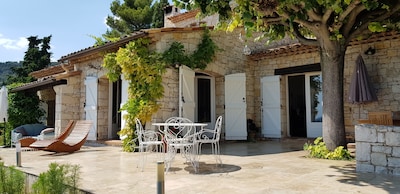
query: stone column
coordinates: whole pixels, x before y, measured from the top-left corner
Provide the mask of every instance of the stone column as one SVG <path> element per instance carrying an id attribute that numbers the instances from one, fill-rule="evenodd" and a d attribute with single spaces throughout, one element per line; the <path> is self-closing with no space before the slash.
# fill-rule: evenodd
<path id="1" fill-rule="evenodd" d="M 74 96 L 73 83 L 72 79 L 68 79 L 68 85 L 62 85 L 54 86 L 54 90 L 56 94 L 55 101 L 55 122 L 54 126 L 55 130 L 55 135 L 58 136 L 64 129 L 64 128 L 70 120 L 75 120 L 79 119 L 79 98 L 78 96 Z"/>

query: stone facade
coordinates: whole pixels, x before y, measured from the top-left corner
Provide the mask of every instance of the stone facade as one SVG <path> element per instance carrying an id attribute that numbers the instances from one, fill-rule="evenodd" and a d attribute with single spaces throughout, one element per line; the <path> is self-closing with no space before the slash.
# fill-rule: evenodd
<path id="1" fill-rule="evenodd" d="M 345 120 L 346 132 L 350 141 L 354 141 L 354 125 L 358 124 L 358 119 L 366 119 L 368 111 L 400 111 L 400 79 L 398 75 L 400 71 L 400 48 L 399 50 L 400 40 L 396 38 L 380 39 L 372 43 L 364 44 L 352 44 L 347 48 L 345 60 L 344 79 Z M 261 102 L 261 85 L 260 81 L 262 77 L 275 75 L 275 70 L 284 68 L 301 66 L 320 63 L 320 57 L 317 51 L 298 54 L 291 54 L 257 57 L 244 55 L 243 50 L 246 43 L 251 48 L 256 48 L 250 41 L 244 42 L 240 40 L 239 35 L 242 31 L 239 29 L 231 33 L 219 31 L 211 31 L 211 37 L 219 48 L 213 61 L 204 70 L 194 69 L 196 73 L 211 77 L 215 83 L 215 116 L 225 115 L 225 75 L 237 73 L 246 73 L 246 118 L 254 120 L 257 127 L 261 127 L 262 117 L 260 108 Z M 56 103 L 55 120 L 55 128 L 60 132 L 70 119 L 85 119 L 85 102 L 86 98 L 84 81 L 87 76 L 98 78 L 97 115 L 97 139 L 102 140 L 112 138 L 110 107 L 112 93 L 111 84 L 106 76 L 105 70 L 101 67 L 103 57 L 99 56 L 95 58 L 80 59 L 73 63 L 74 70 L 82 72 L 78 75 L 67 77 L 68 85 L 54 86 Z M 161 52 L 165 51 L 174 41 L 182 43 L 187 53 L 192 53 L 197 47 L 201 39 L 203 30 L 194 28 L 179 28 L 164 30 L 156 29 L 147 31 L 147 36 L 152 39 L 151 49 Z M 356 59 L 359 54 L 362 55 L 378 96 L 378 101 L 361 105 L 347 103 L 348 90 Z M 153 117 L 152 122 L 160 122 L 171 116 L 177 116 L 179 112 L 179 72 L 177 68 L 169 67 L 163 77 L 164 97 L 159 100 L 161 108 Z M 281 131 L 281 137 L 289 137 L 288 94 L 288 75 L 281 75 L 280 83 Z M 365 55 L 364 53 L 370 46 L 376 49 L 375 55 Z M 151 125 L 145 127 L 151 128 Z"/>
<path id="2" fill-rule="evenodd" d="M 238 40 L 238 33 L 225 33 L 215 32 L 211 31 L 211 36 L 214 41 L 220 50 L 216 54 L 214 61 L 207 65 L 206 69 L 202 70 L 198 69 L 193 70 L 197 73 L 201 73 L 209 76 L 213 78 L 215 82 L 215 109 L 216 115 L 225 115 L 224 105 L 225 101 L 224 90 L 224 76 L 228 74 L 247 72 L 246 64 L 248 59 L 243 53 L 242 51 L 244 44 Z M 158 113 L 153 116 L 153 122 L 161 122 L 172 116 L 177 116 L 179 113 L 179 72 L 177 68 L 168 68 L 163 77 L 164 93 L 164 97 L 159 100 L 161 107 Z M 201 29 L 196 31 L 178 31 L 159 33 L 154 37 L 151 38 L 156 41 L 152 47 L 159 52 L 165 51 L 175 40 L 183 44 L 187 53 L 191 53 L 196 50 L 202 36 L 203 32 Z M 254 77 L 246 75 L 247 87 L 251 89 L 253 78 Z M 248 116 L 252 116 L 250 112 L 253 112 L 254 107 L 247 105 Z M 254 93 L 249 90 L 247 92 L 247 98 Z M 151 125 L 145 127 L 151 129 Z M 222 130 L 222 137 L 224 133 Z"/>
<path id="3" fill-rule="evenodd" d="M 356 159 L 357 163 L 356 170 L 359 172 L 377 173 L 381 174 L 400 175 L 400 127 L 394 126 L 371 125 L 367 124 L 363 124 L 361 125 L 356 125 L 355 128 L 356 152 Z"/>
<path id="4" fill-rule="evenodd" d="M 400 71 L 400 66 L 398 65 L 400 61 L 400 39 L 390 40 L 377 40 L 376 42 L 368 44 L 357 44 L 351 45 L 347 48 L 345 60 L 344 79 L 344 107 L 346 135 L 349 141 L 354 142 L 354 125 L 358 124 L 358 120 L 363 119 L 367 119 L 368 111 L 396 111 L 400 110 L 400 78 L 398 75 Z M 260 79 L 264 76 L 273 76 L 276 69 L 320 63 L 320 57 L 318 52 L 311 52 L 311 53 L 277 56 L 272 56 L 251 61 L 249 61 L 248 67 L 255 70 L 250 72 L 254 77 L 254 100 L 256 108 L 261 102 L 261 97 L 259 93 L 260 87 Z M 368 72 L 378 97 L 378 101 L 364 104 L 352 104 L 348 102 L 349 89 L 356 59 L 359 54 L 363 56 Z M 281 99 L 282 137 L 288 136 L 288 117 L 287 80 L 288 75 L 281 75 Z M 258 126 L 261 122 L 261 116 L 255 107 L 254 111 L 252 115 Z M 376 48 L 376 53 L 373 55 L 365 55 L 364 52 L 370 47 Z"/>

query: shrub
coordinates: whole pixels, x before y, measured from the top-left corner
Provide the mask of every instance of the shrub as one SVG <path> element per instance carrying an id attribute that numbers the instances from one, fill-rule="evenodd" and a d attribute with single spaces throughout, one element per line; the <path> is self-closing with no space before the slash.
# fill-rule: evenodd
<path id="1" fill-rule="evenodd" d="M 50 163 L 48 171 L 40 174 L 37 181 L 32 185 L 33 193 L 38 194 L 57 193 L 61 194 L 66 193 L 77 193 L 77 189 L 79 178 L 79 171 L 80 167 L 77 165 L 64 164 L 60 165 L 56 163 Z"/>
<path id="2" fill-rule="evenodd" d="M 0 162 L 0 193 L 19 194 L 20 194 L 24 193 L 25 183 L 25 178 L 24 173 L 18 170 L 13 167 L 6 167 L 3 162 Z"/>
<path id="3" fill-rule="evenodd" d="M 353 158 L 351 155 L 349 151 L 342 146 L 337 147 L 334 151 L 330 151 L 326 146 L 325 142 L 322 141 L 322 137 L 319 137 L 315 139 L 313 144 L 305 143 L 303 147 L 304 150 L 309 151 L 309 156 L 314 158 L 318 158 L 334 160 L 352 160 Z"/>

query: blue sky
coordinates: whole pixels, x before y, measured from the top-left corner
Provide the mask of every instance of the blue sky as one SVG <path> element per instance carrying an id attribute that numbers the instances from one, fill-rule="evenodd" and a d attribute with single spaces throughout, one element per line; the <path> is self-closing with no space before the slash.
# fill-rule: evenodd
<path id="1" fill-rule="evenodd" d="M 42 38 L 46 36 L 52 35 L 50 44 L 52 55 L 52 61 L 56 61 L 62 57 L 73 52 L 92 46 L 96 41 L 89 35 L 100 36 L 108 29 L 105 23 L 106 16 L 111 14 L 110 9 L 110 5 L 113 0 L 68 0 L 64 1 L 52 0 L 1 0 L 0 5 L 2 9 L 0 12 L 0 62 L 13 61 L 22 61 L 27 49 L 28 41 L 25 39 L 30 36 L 38 36 L 38 38 Z"/>

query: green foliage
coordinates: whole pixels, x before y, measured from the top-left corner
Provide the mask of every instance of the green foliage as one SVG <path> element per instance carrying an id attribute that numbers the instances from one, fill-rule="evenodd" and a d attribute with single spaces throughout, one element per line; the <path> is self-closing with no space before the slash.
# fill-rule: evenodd
<path id="1" fill-rule="evenodd" d="M 14 74 L 8 77 L 7 84 L 19 82 L 26 83 L 34 81 L 34 78 L 28 74 L 34 71 L 40 70 L 51 65 L 50 59 L 52 54 L 48 51 L 50 48 L 50 44 L 51 36 L 45 37 L 42 39 L 40 39 L 36 36 L 32 36 L 27 38 L 29 42 L 29 45 L 24 57 L 24 61 L 22 62 L 22 66 L 11 68 Z"/>
<path id="2" fill-rule="evenodd" d="M 205 29 L 202 39 L 197 48 L 191 55 L 186 55 L 184 47 L 180 42 L 173 42 L 168 50 L 165 51 L 162 55 L 164 60 L 166 64 L 173 65 L 171 66 L 178 64 L 185 65 L 193 69 L 205 69 L 208 63 L 212 62 L 213 58 L 214 58 L 215 54 L 219 49 L 210 37 L 210 33 L 208 29 Z"/>
<path id="3" fill-rule="evenodd" d="M 109 41 L 113 42 L 119 40 L 121 37 L 126 36 L 134 32 L 142 29 L 155 28 L 160 28 L 164 27 L 164 7 L 169 5 L 168 0 L 158 0 L 154 2 L 154 4 L 152 0 L 123 0 L 123 3 L 119 0 L 114 0 L 111 4 L 110 9 L 113 15 L 106 18 L 106 23 L 110 28 L 100 37 L 90 35 L 95 41 L 94 46 L 100 46 L 104 44 Z"/>
<path id="4" fill-rule="evenodd" d="M 22 66 L 22 63 L 18 62 L 0 62 L 0 86 L 6 85 L 7 78 L 11 75 L 13 74 L 12 70 L 10 69 L 15 68 Z"/>
<path id="5" fill-rule="evenodd" d="M 385 25 L 384 27 L 381 23 L 377 22 L 371 22 L 368 27 L 368 29 L 372 32 L 385 32 L 386 30 Z"/>
<path id="6" fill-rule="evenodd" d="M 22 84 L 34 81 L 35 79 L 29 75 L 31 72 L 40 70 L 53 64 L 50 61 L 51 53 L 47 51 L 50 49 L 50 44 L 51 36 L 45 37 L 39 40 L 37 36 L 32 36 L 28 38 L 29 42 L 29 46 L 27 51 L 25 52 L 24 61 L 22 62 L 22 66 L 12 68 L 13 75 L 9 76 L 7 82 L 9 91 L 14 88 L 22 85 Z M 17 92 L 15 93 L 9 93 L 8 98 L 9 105 L 8 114 L 8 122 L 12 127 L 16 127 L 23 124 L 38 123 L 40 118 L 44 115 L 45 111 L 39 107 L 40 100 L 36 93 L 37 92 Z"/>
<path id="7" fill-rule="evenodd" d="M 135 150 L 136 144 L 137 146 L 135 139 L 136 141 L 136 134 L 134 132 L 135 129 L 129 128 L 125 128 L 120 131 L 117 133 L 121 136 L 125 136 L 125 137 L 122 141 L 122 147 L 124 152 L 134 152 Z"/>
<path id="8" fill-rule="evenodd" d="M 182 43 L 178 42 L 173 42 L 168 50 L 166 50 L 163 54 L 162 53 L 163 59 L 166 63 L 167 64 L 173 65 L 178 64 L 190 64 L 190 60 L 188 56 L 185 53 L 185 49 Z"/>
<path id="9" fill-rule="evenodd" d="M 120 37 L 141 29 L 145 29 L 150 28 L 152 20 L 153 14 L 152 4 L 152 0 L 123 0 L 122 4 L 119 0 L 114 0 L 111 4 L 110 9 L 113 15 L 111 16 L 107 16 L 106 20 L 106 24 L 111 28 L 111 31 L 107 31 L 106 34 L 107 37 Z"/>
<path id="10" fill-rule="evenodd" d="M 326 146 L 326 144 L 322 141 L 322 137 L 319 137 L 315 139 L 313 144 L 311 144 L 305 143 L 303 147 L 305 151 L 309 151 L 309 156 L 314 158 L 318 158 L 334 160 L 352 160 L 353 158 L 350 154 L 350 152 L 342 146 L 337 147 L 334 151 L 330 151 Z"/>
<path id="11" fill-rule="evenodd" d="M 11 145 L 11 130 L 13 129 L 12 125 L 8 122 L 5 123 L 7 124 L 1 123 L 0 124 L 0 128 L 2 131 L 5 124 L 5 134 L 1 134 L 0 139 L 0 145 L 1 145 L 8 147 Z M 4 122 L 2 121 L 0 121 L 0 122 Z M 4 140 L 5 137 L 5 141 Z M 1 157 L 0 159 L 1 161 Z M 5 145 L 4 144 L 5 142 Z"/>
<path id="12" fill-rule="evenodd" d="M 62 164 L 58 164 L 54 162 L 54 163 L 49 164 L 49 170 L 45 172 L 40 174 L 37 181 L 32 185 L 33 193 L 38 194 L 59 193 L 57 194 L 68 193 L 77 193 L 77 188 L 79 180 L 79 172 L 80 168 L 78 165 Z"/>
<path id="13" fill-rule="evenodd" d="M 217 46 L 213 41 L 210 36 L 210 33 L 208 29 L 205 29 L 202 39 L 200 43 L 197 47 L 197 48 L 191 56 L 191 60 L 192 64 L 185 64 L 188 66 L 192 68 L 193 69 L 199 68 L 200 69 L 204 69 L 206 68 L 208 63 L 212 62 L 216 52 L 217 51 L 219 50 Z"/>
<path id="14" fill-rule="evenodd" d="M 0 162 L 0 193 L 11 194 L 20 194 L 24 193 L 25 185 L 25 178 L 24 173 L 18 170 L 13 167 L 6 167 L 3 162 Z"/>
<path id="15" fill-rule="evenodd" d="M 150 43 L 150 39 L 138 39 L 127 44 L 125 48 L 121 48 L 115 53 L 110 53 L 105 56 L 103 65 L 108 71 L 108 76 L 113 82 L 123 74 L 124 79 L 129 80 L 128 95 L 128 100 L 120 110 L 128 112 L 125 118 L 126 122 L 126 128 L 121 130 L 118 134 L 123 135 L 127 135 L 127 138 L 123 142 L 124 151 L 133 151 L 132 147 L 134 136 L 135 117 L 145 121 L 150 120 L 152 114 L 158 110 L 160 104 L 157 104 L 157 100 L 163 96 L 162 75 L 165 71 L 165 65 L 160 54 L 149 50 L 148 47 Z"/>
<path id="16" fill-rule="evenodd" d="M 14 128 L 21 125 L 26 124 L 39 123 L 39 119 L 44 115 L 45 111 L 39 107 L 40 100 L 35 92 L 28 93 L 24 92 L 17 92 L 13 93 L 9 93 L 8 96 L 9 105 L 8 110 L 8 123 Z M 14 83 L 8 86 L 9 90 L 16 87 L 21 85 L 23 83 Z"/>
<path id="17" fill-rule="evenodd" d="M 311 1 L 291 0 L 269 1 L 238 0 L 234 2 L 224 1 L 194 0 L 195 1 L 179 0 L 174 0 L 174 3 L 179 6 L 194 8 L 200 7 L 203 13 L 208 15 L 219 13 L 222 23 L 218 26 L 225 30 L 231 31 L 235 28 L 240 27 L 244 27 L 247 36 L 251 36 L 255 32 L 261 32 L 263 37 L 268 37 L 269 41 L 279 39 L 285 34 L 292 34 L 305 40 L 309 40 L 322 38 L 326 39 L 329 38 L 333 41 L 339 41 L 345 43 L 342 38 L 353 38 L 365 33 L 369 29 L 373 32 L 379 32 L 396 27 L 400 20 L 398 6 L 400 1 L 340 0 L 315 0 Z M 322 41 L 324 45 L 330 43 Z M 304 40 L 303 43 L 308 43 Z"/>
<path id="18" fill-rule="evenodd" d="M 154 28 L 160 28 L 164 27 L 164 7 L 168 6 L 169 4 L 168 0 L 159 0 L 154 3 L 152 7 L 153 11 L 152 22 L 151 27 Z"/>

